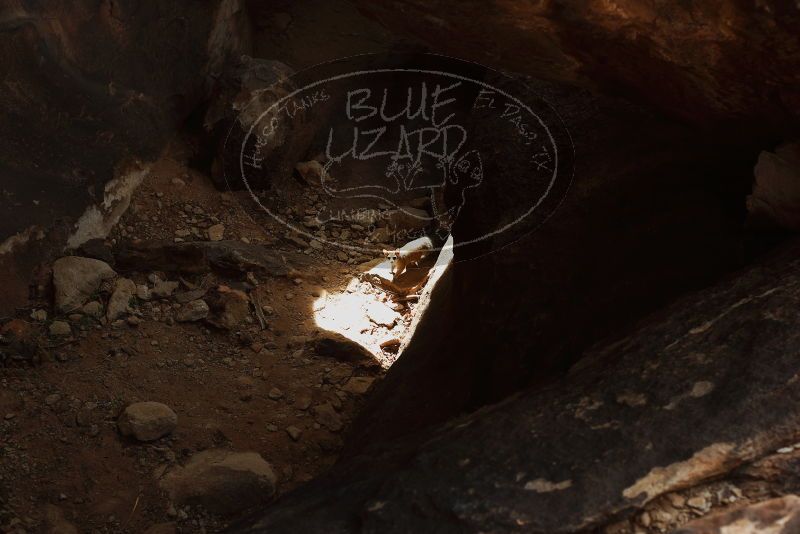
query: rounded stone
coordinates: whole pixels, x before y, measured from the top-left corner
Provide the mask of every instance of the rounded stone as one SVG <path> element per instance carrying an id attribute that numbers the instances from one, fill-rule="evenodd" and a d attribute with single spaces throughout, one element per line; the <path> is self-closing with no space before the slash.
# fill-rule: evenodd
<path id="1" fill-rule="evenodd" d="M 67 336 L 71 334 L 71 329 L 68 323 L 61 321 L 53 321 L 49 328 L 49 332 L 51 336 Z"/>
<path id="2" fill-rule="evenodd" d="M 60 311 L 69 312 L 81 307 L 100 286 L 103 281 L 115 277 L 117 273 L 106 263 L 96 259 L 73 256 L 66 256 L 55 261 L 53 265 L 53 279 L 55 294 L 55 304 Z"/>
<path id="3" fill-rule="evenodd" d="M 171 408 L 161 403 L 149 401 L 131 404 L 125 410 L 118 420 L 118 426 L 121 433 L 126 436 L 131 436 L 140 441 L 153 441 L 170 434 L 174 431 L 177 425 L 177 415 Z"/>

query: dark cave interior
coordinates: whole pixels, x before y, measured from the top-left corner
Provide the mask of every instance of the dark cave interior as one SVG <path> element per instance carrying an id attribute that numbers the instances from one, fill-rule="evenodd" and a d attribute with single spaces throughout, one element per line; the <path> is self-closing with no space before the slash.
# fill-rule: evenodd
<path id="1" fill-rule="evenodd" d="M 0 284 L 0 531 L 10 533 L 345 532 L 717 533 L 800 532 L 800 332 L 797 233 L 800 216 L 800 3 L 775 0 L 564 2 L 367 0 L 55 1 L 18 0 L 0 7 L 0 111 Z"/>

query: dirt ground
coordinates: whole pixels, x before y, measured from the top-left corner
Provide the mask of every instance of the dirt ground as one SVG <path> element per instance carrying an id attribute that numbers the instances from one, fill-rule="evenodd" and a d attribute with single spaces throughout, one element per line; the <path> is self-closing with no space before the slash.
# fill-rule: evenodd
<path id="1" fill-rule="evenodd" d="M 131 207 L 106 242 L 111 247 L 140 240 L 207 241 L 209 227 L 222 224 L 225 239 L 265 245 L 285 255 L 294 270 L 287 276 L 226 280 L 212 273 L 182 277 L 169 273 L 144 271 L 124 274 L 143 286 L 154 276 L 182 283 L 178 291 L 227 284 L 257 292 L 267 322 L 264 329 L 252 310 L 236 329 L 213 328 L 202 322 L 175 322 L 178 306 L 172 298 L 137 301 L 129 318 L 106 324 L 84 314 L 59 315 L 44 301 L 30 310 L 45 309 L 48 317 L 27 318 L 30 330 L 44 336 L 41 365 L 0 367 L 0 487 L 6 492 L 0 496 L 1 522 L 7 532 L 35 532 L 45 524 L 46 505 L 55 505 L 80 532 L 138 533 L 162 523 L 179 532 L 216 532 L 225 526 L 226 518 L 212 517 L 199 507 L 175 507 L 157 482 L 173 467 L 186 462 L 194 453 L 211 448 L 258 452 L 275 469 L 279 495 L 323 472 L 335 461 L 343 432 L 362 402 L 364 385 L 379 379 L 396 357 L 396 345 L 382 351 L 381 342 L 403 338 L 415 311 L 415 302 L 394 303 L 386 293 L 359 279 L 360 274 L 381 260 L 314 248 L 287 236 L 286 228 L 252 207 L 248 193 L 218 192 L 204 175 L 187 168 L 188 149 L 178 141 L 153 168 L 135 194 Z M 119 435 L 116 417 L 128 403 L 157 400 L 178 413 L 178 428 L 169 436 L 147 444 Z M 374 354 L 374 362 L 344 361 L 315 352 L 312 340 L 327 334 L 316 322 L 335 325 L 337 319 L 344 323 L 343 334 L 359 341 Z M 390 326 L 377 324 L 362 309 L 358 318 L 340 306 L 343 301 L 377 307 L 397 320 Z M 343 430 L 314 416 L 314 407 L 330 403 L 341 420 Z M 68 321 L 73 333 L 69 338 L 46 336 L 53 319 Z M 312 197 L 305 198 L 309 205 L 293 206 L 298 214 L 314 206 Z M 288 427 L 299 429 L 301 435 L 290 436 Z M 357 386 L 351 377 L 366 377 Z"/>

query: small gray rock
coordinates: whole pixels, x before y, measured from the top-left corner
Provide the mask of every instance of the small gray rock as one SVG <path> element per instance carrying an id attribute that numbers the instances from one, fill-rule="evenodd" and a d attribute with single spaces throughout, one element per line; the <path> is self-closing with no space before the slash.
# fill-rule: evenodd
<path id="1" fill-rule="evenodd" d="M 103 313 L 103 307 L 101 303 L 97 301 L 90 301 L 81 308 L 82 314 L 93 317 L 100 317 Z"/>
<path id="2" fill-rule="evenodd" d="M 121 433 L 126 436 L 132 436 L 141 441 L 153 441 L 170 434 L 174 431 L 177 425 L 177 416 L 171 408 L 161 403 L 149 401 L 131 404 L 125 410 L 118 420 L 118 426 Z"/>
<path id="3" fill-rule="evenodd" d="M 300 389 L 296 395 L 294 404 L 297 409 L 305 411 L 311 406 L 313 398 L 313 393 L 309 388 Z"/>
<path id="4" fill-rule="evenodd" d="M 151 292 L 147 285 L 142 284 L 136 286 L 136 295 L 139 300 L 145 301 L 149 301 L 152 297 Z"/>
<path id="5" fill-rule="evenodd" d="M 116 282 L 111 296 L 109 300 L 106 313 L 108 321 L 111 322 L 124 315 L 130 312 L 130 302 L 136 292 L 136 286 L 132 280 L 125 278 L 119 278 Z"/>
<path id="6" fill-rule="evenodd" d="M 192 290 L 183 292 L 175 295 L 175 301 L 181 304 L 185 304 L 190 302 L 202 298 L 206 294 L 207 290 L 203 288 L 199 288 Z"/>
<path id="7" fill-rule="evenodd" d="M 207 317 L 209 312 L 209 308 L 207 304 L 203 299 L 197 299 L 186 304 L 177 312 L 175 319 L 180 322 L 192 322 L 201 320 Z"/>
<path id="8" fill-rule="evenodd" d="M 290 436 L 293 441 L 298 441 L 300 438 L 302 434 L 302 430 L 294 426 L 290 426 L 286 428 L 286 433 Z"/>
<path id="9" fill-rule="evenodd" d="M 220 224 L 216 224 L 211 226 L 207 229 L 208 237 L 210 241 L 221 241 L 224 236 L 225 229 L 224 225 Z"/>
<path id="10" fill-rule="evenodd" d="M 369 377 L 354 376 L 345 385 L 342 390 L 352 394 L 360 395 L 366 393 L 369 389 L 374 381 L 374 378 Z"/>
<path id="11" fill-rule="evenodd" d="M 315 419 L 320 425 L 324 426 L 333 432 L 337 432 L 343 428 L 343 424 L 341 418 L 330 403 L 326 403 L 314 407 L 313 411 L 314 413 Z"/>
<path id="12" fill-rule="evenodd" d="M 49 327 L 49 331 L 50 335 L 55 336 L 67 336 L 71 335 L 71 330 L 70 326 L 67 322 L 63 321 L 53 321 Z"/>
<path id="13" fill-rule="evenodd" d="M 158 281 L 154 286 L 151 291 L 151 295 L 157 298 L 165 298 L 171 296 L 174 291 L 179 287 L 179 283 L 174 281 Z"/>

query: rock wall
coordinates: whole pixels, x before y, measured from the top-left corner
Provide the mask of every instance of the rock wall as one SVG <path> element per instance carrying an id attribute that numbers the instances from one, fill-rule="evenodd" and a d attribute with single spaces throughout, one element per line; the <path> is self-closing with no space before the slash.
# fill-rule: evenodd
<path id="1" fill-rule="evenodd" d="M 557 106 L 576 148 L 574 180 L 561 206 L 541 228 L 485 256 L 470 260 L 471 251 L 457 248 L 447 287 L 433 302 L 412 342 L 381 383 L 356 424 L 351 442 L 356 449 L 368 441 L 394 438 L 532 386 L 545 384 L 567 369 L 587 346 L 613 334 L 682 291 L 703 286 L 742 260 L 740 227 L 742 215 L 734 203 L 726 207 L 723 191 L 748 165 L 733 157 L 727 160 L 688 128 L 668 122 L 625 102 L 602 98 L 585 90 L 539 83 L 539 91 Z M 482 196 L 465 205 L 453 233 L 456 243 L 468 241 L 503 214 L 497 211 L 510 202 L 529 200 L 517 180 L 527 174 L 522 166 L 502 179 L 509 186 L 482 190 Z M 486 138 L 483 146 L 499 145 L 503 140 Z"/>
<path id="2" fill-rule="evenodd" d="M 448 53 L 532 77 L 528 84 L 557 108 L 575 142 L 575 181 L 562 206 L 542 229 L 493 254 L 469 262 L 459 251 L 440 300 L 435 301 L 417 337 L 378 389 L 354 429 L 351 445 L 355 451 L 371 440 L 391 439 L 532 386 L 546 383 L 574 362 L 587 346 L 630 326 L 632 321 L 683 291 L 702 286 L 743 259 L 740 234 L 745 194 L 752 180 L 752 168 L 763 143 L 797 134 L 800 114 L 797 73 L 800 8 L 785 2 L 761 2 L 753 6 L 725 0 L 700 5 L 669 2 L 495 2 L 490 10 L 483 2 L 359 1 L 361 10 L 398 34 L 427 42 L 433 52 Z M 468 204 L 453 232 L 456 242 L 473 239 L 475 230 L 498 218 L 497 207 L 522 195 L 512 175 L 508 187 Z M 597 97 L 597 90 L 648 105 L 647 112 L 623 101 Z M 535 79 L 558 80 L 554 86 Z"/>
<path id="3" fill-rule="evenodd" d="M 0 90 L 0 154 L 3 194 L 0 200 L 0 267 L 4 291 L 0 295 L 0 314 L 26 302 L 32 268 L 67 245 L 76 246 L 88 239 L 105 235 L 127 206 L 127 199 L 142 177 L 146 162 L 156 157 L 174 131 L 207 95 L 229 56 L 249 50 L 249 28 L 240 0 L 218 0 L 202 3 L 188 1 L 146 4 L 132 1 L 77 2 L 13 0 L 0 5 L 0 61 L 7 81 Z"/>
<path id="4" fill-rule="evenodd" d="M 685 120 L 736 140 L 787 138 L 797 134 L 800 115 L 800 7 L 794 2 L 771 0 L 744 3 L 736 0 L 713 0 L 701 3 L 691 2 L 625 0 L 619 1 L 583 0 L 549 1 L 497 0 L 489 6 L 482 0 L 452 2 L 445 0 L 366 0 L 356 2 L 363 11 L 400 35 L 408 35 L 427 43 L 432 49 L 492 66 L 546 79 L 555 79 L 597 87 L 655 106 Z"/>

